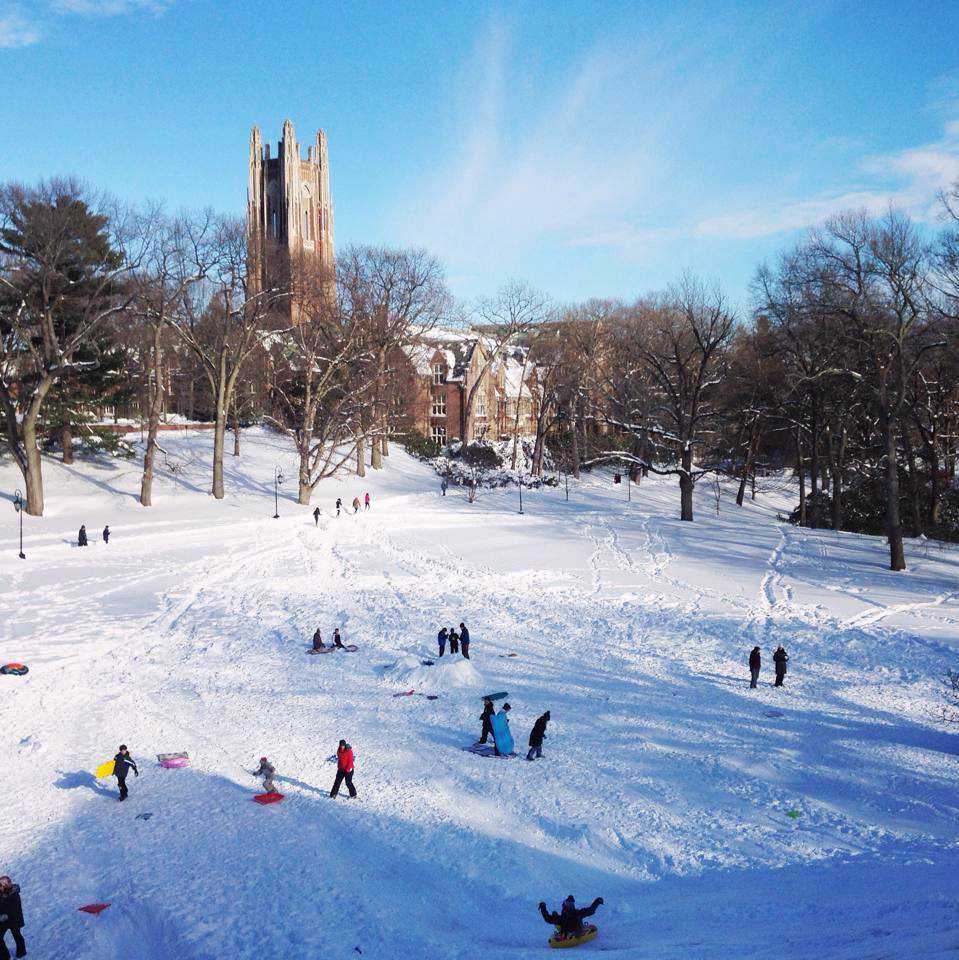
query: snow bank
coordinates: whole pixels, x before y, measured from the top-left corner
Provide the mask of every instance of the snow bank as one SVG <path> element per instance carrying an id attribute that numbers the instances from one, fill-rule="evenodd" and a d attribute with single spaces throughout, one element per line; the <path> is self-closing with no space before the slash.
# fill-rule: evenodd
<path id="1" fill-rule="evenodd" d="M 482 675 L 469 660 L 457 655 L 447 656 L 436 660 L 433 666 L 425 665 L 421 656 L 409 654 L 403 656 L 384 669 L 384 678 L 407 689 L 432 692 L 461 688 L 476 689 L 482 688 L 485 682 Z"/>

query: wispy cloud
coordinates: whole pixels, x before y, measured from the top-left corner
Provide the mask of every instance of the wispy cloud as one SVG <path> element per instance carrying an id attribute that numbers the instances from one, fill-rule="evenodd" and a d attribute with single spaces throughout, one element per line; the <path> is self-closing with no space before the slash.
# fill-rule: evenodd
<path id="1" fill-rule="evenodd" d="M 144 11 L 158 14 L 163 12 L 171 6 L 175 0 L 53 0 L 52 9 L 57 12 L 90 16 L 114 16 Z"/>
<path id="2" fill-rule="evenodd" d="M 39 26 L 27 18 L 18 8 L 2 8 L 0 12 L 0 48 L 15 48 L 29 46 L 38 42 L 42 36 Z"/>

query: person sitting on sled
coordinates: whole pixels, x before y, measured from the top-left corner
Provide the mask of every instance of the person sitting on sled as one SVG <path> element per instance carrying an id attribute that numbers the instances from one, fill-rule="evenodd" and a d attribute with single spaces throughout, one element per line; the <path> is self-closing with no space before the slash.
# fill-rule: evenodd
<path id="1" fill-rule="evenodd" d="M 580 936 L 585 932 L 583 922 L 585 918 L 591 917 L 599 906 L 604 904 L 603 897 L 597 897 L 588 908 L 576 908 L 574 897 L 571 895 L 563 902 L 560 913 L 548 912 L 545 902 L 539 903 L 539 908 L 545 922 L 556 926 L 561 934 L 565 937 L 573 937 Z"/>
<path id="2" fill-rule="evenodd" d="M 312 642 L 314 650 L 321 650 L 326 648 L 322 638 L 321 629 L 318 627 L 313 636 Z"/>

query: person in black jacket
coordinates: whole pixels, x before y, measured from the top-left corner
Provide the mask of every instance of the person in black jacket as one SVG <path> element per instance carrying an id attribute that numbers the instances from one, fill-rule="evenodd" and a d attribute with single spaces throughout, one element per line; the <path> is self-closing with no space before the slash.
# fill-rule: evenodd
<path id="1" fill-rule="evenodd" d="M 126 778 L 130 769 L 133 769 L 135 776 L 139 775 L 137 766 L 130 755 L 126 745 L 120 745 L 119 750 L 114 759 L 114 775 L 117 779 L 120 793 L 117 800 L 122 801 L 127 798 L 128 794 L 126 786 Z"/>
<path id="2" fill-rule="evenodd" d="M 460 624 L 460 632 L 459 636 L 461 653 L 464 658 L 469 659 L 469 654 L 470 634 L 468 629 L 462 621 Z"/>
<path id="3" fill-rule="evenodd" d="M 489 737 L 493 737 L 493 732 L 491 723 L 491 719 L 495 712 L 495 709 L 492 701 L 488 699 L 484 699 L 484 707 L 480 718 L 482 723 L 482 731 L 480 740 L 478 742 L 482 744 L 486 744 Z"/>
<path id="4" fill-rule="evenodd" d="M 529 739 L 529 750 L 526 759 L 531 761 L 536 757 L 542 757 L 542 743 L 546 736 L 546 726 L 550 719 L 550 712 L 548 710 L 535 721 Z"/>
<path id="5" fill-rule="evenodd" d="M 775 686 L 779 687 L 782 686 L 787 670 L 786 665 L 790 659 L 781 644 L 776 650 L 773 656 L 775 667 Z"/>
<path id="6" fill-rule="evenodd" d="M 109 542 L 110 534 L 110 530 L 108 524 L 104 528 L 102 535 L 103 541 L 105 544 Z"/>
<path id="7" fill-rule="evenodd" d="M 9 960 L 10 956 L 5 940 L 7 930 L 12 933 L 16 947 L 16 958 L 26 957 L 26 946 L 21 930 L 24 924 L 21 899 L 19 886 L 13 883 L 9 876 L 1 876 L 0 881 L 0 960 Z"/>
<path id="8" fill-rule="evenodd" d="M 78 535 L 78 546 L 83 547 L 88 546 L 88 539 L 86 530 L 85 525 L 81 525 Z"/>
<path id="9" fill-rule="evenodd" d="M 450 654 L 454 654 L 459 652 L 459 645 L 458 647 L 459 636 L 456 632 L 455 628 L 451 627 L 448 632 L 448 637 Z"/>
<path id="10" fill-rule="evenodd" d="M 755 646 L 752 650 L 749 657 L 749 666 L 751 677 L 750 688 L 757 688 L 759 675 L 761 667 L 761 655 L 759 646 Z"/>
<path id="11" fill-rule="evenodd" d="M 563 903 L 560 913 L 548 912 L 544 901 L 539 904 L 539 908 L 545 922 L 557 926 L 564 937 L 574 937 L 584 933 L 583 920 L 593 915 L 598 907 L 604 904 L 603 897 L 597 897 L 588 908 L 576 908 L 574 898 L 571 894 Z"/>
<path id="12" fill-rule="evenodd" d="M 316 507 L 313 512 L 315 522 L 315 526 L 318 526 L 318 521 L 320 517 L 320 511 L 319 507 Z"/>

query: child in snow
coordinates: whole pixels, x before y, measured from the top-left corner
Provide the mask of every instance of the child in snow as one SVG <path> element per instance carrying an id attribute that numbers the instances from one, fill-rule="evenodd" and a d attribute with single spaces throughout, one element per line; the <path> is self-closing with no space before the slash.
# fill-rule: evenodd
<path id="1" fill-rule="evenodd" d="M 751 677 L 750 688 L 757 688 L 759 675 L 761 667 L 761 654 L 759 646 L 755 646 L 752 650 L 749 657 L 749 666 Z"/>
<path id="2" fill-rule="evenodd" d="M 451 654 L 455 654 L 459 652 L 459 644 L 458 646 L 459 637 L 454 628 L 451 627 L 448 632 L 449 648 Z"/>
<path id="3" fill-rule="evenodd" d="M 481 744 L 487 744 L 487 737 L 493 737 L 493 733 L 491 719 L 495 712 L 495 709 L 492 700 L 484 699 L 484 706 L 480 718 L 482 725 L 481 739 L 477 742 Z"/>
<path id="4" fill-rule="evenodd" d="M 371 505 L 371 500 L 370 493 L 366 491 L 364 498 L 364 506 L 365 510 L 369 510 Z"/>
<path id="5" fill-rule="evenodd" d="M 531 761 L 537 757 L 542 757 L 542 743 L 546 736 L 545 730 L 550 718 L 550 712 L 547 710 L 544 714 L 539 717 L 534 724 L 529 739 L 529 750 L 526 759 Z"/>
<path id="6" fill-rule="evenodd" d="M 336 504 L 336 514 L 338 518 L 341 512 L 342 504 L 342 499 L 337 497 Z"/>
<path id="7" fill-rule="evenodd" d="M 354 510 L 354 514 L 358 513 L 360 506 L 360 501 L 358 497 L 354 497 L 352 505 Z"/>
<path id="8" fill-rule="evenodd" d="M 315 522 L 315 526 L 318 526 L 318 522 L 320 515 L 320 511 L 319 507 L 316 507 L 313 512 Z"/>
<path id="9" fill-rule="evenodd" d="M 260 763 L 258 768 L 253 774 L 254 777 L 263 777 L 263 786 L 264 792 L 269 793 L 275 792 L 275 788 L 274 777 L 276 773 L 275 767 L 268 761 L 267 757 L 260 757 Z"/>
<path id="10" fill-rule="evenodd" d="M 81 525 L 78 535 L 78 546 L 83 547 L 88 546 L 88 539 L 86 530 L 85 525 Z"/>
<path id="11" fill-rule="evenodd" d="M 122 801 L 127 798 L 128 794 L 126 783 L 126 779 L 130 768 L 132 768 L 136 777 L 138 777 L 138 769 L 130 754 L 126 745 L 120 745 L 119 750 L 114 759 L 114 776 L 118 779 L 119 795 L 118 800 Z"/>
<path id="12" fill-rule="evenodd" d="M 539 903 L 539 908 L 545 922 L 556 926 L 564 937 L 575 937 L 581 935 L 584 931 L 583 920 L 593 915 L 598 907 L 604 904 L 603 897 L 597 897 L 588 908 L 576 908 L 574 897 L 571 895 L 563 902 L 560 913 L 548 912 L 545 902 Z"/>
<path id="13" fill-rule="evenodd" d="M 448 487 L 448 481 L 444 478 L 441 483 L 442 496 L 446 496 L 447 491 Z"/>
<path id="14" fill-rule="evenodd" d="M 439 650 L 439 657 L 443 656 L 445 652 L 445 649 L 448 637 L 448 630 L 444 627 L 438 632 L 437 639 Z"/>
<path id="15" fill-rule="evenodd" d="M 26 957 L 26 946 L 21 930 L 24 924 L 19 885 L 14 884 L 9 876 L 0 876 L 0 959 L 9 960 L 9 952 L 5 942 L 6 931 L 11 931 L 16 947 L 16 958 Z"/>
<path id="16" fill-rule="evenodd" d="M 109 542 L 110 532 L 109 526 L 107 524 L 104 528 L 102 535 L 103 541 L 105 544 Z"/>
<path id="17" fill-rule="evenodd" d="M 351 798 L 356 798 L 357 793 L 353 784 L 354 758 L 352 747 L 344 740 L 340 740 L 336 754 L 337 762 L 337 771 L 330 797 L 335 798 L 343 781 L 345 781 Z"/>
<path id="18" fill-rule="evenodd" d="M 313 636 L 312 642 L 314 650 L 320 650 L 325 649 L 320 628 L 317 628 Z"/>
<path id="19" fill-rule="evenodd" d="M 470 659 L 469 654 L 470 634 L 465 624 L 461 622 L 460 625 L 460 630 L 459 639 L 462 656 L 467 659 Z"/>
<path id="20" fill-rule="evenodd" d="M 790 659 L 781 644 L 774 653 L 773 658 L 775 666 L 775 681 L 774 685 L 778 687 L 782 686 L 787 670 L 786 665 Z"/>
<path id="21" fill-rule="evenodd" d="M 338 627 L 334 629 L 333 640 L 333 645 L 338 648 L 343 649 L 344 647 L 341 636 L 339 628 Z"/>
<path id="22" fill-rule="evenodd" d="M 504 718 L 507 728 L 509 728 L 508 714 L 511 710 L 511 706 L 507 701 L 503 706 L 498 715 Z M 494 752 L 496 756 L 501 756 L 494 736 L 493 740 Z"/>

